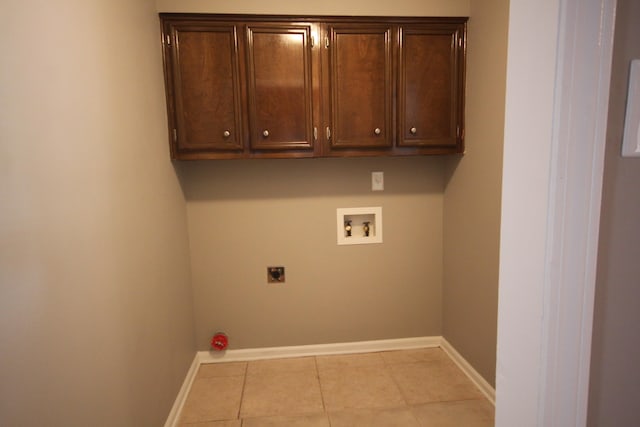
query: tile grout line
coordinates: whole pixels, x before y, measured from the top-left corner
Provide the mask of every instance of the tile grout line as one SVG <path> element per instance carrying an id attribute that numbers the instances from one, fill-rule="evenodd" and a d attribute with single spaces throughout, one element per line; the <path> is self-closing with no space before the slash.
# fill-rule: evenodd
<path id="1" fill-rule="evenodd" d="M 314 363 L 316 375 L 318 382 L 322 404 L 323 410 L 323 412 L 327 413 L 327 410 L 325 402 L 324 394 L 322 390 L 322 386 L 320 378 L 319 370 L 318 366 L 317 355 L 312 358 L 314 359 Z"/>
<path id="2" fill-rule="evenodd" d="M 244 420 L 241 418 L 242 408 L 244 400 L 244 396 L 246 388 L 246 385 L 248 377 L 248 372 L 249 362 L 246 362 L 243 379 L 243 383 L 240 401 L 239 408 L 238 406 L 237 418 L 240 422 L 241 426 L 240 427 L 244 424 Z"/>
<path id="3" fill-rule="evenodd" d="M 409 402 L 402 388 L 392 373 L 391 370 L 393 364 L 388 362 L 385 358 L 381 355 L 385 369 L 389 374 L 393 382 L 397 388 L 407 408 L 410 408 Z"/>
<path id="4" fill-rule="evenodd" d="M 325 406 L 325 412 L 329 426 L 330 427 L 332 426 L 332 422 L 329 410 L 328 411 L 328 407 Z M 320 372 L 319 365 L 318 363 L 317 365 L 318 373 Z M 324 393 L 322 394 L 323 398 L 323 406 L 324 404 Z M 322 391 L 322 382 L 321 384 L 321 393 Z"/>
<path id="5" fill-rule="evenodd" d="M 387 361 L 384 357 L 382 357 L 385 367 L 388 368 L 388 371 L 392 380 L 400 392 L 400 394 L 405 402 L 405 406 L 411 415 L 411 417 L 415 420 L 417 425 L 420 425 L 420 421 L 416 415 L 415 408 L 423 405 L 426 403 L 419 403 L 411 404 L 405 393 L 399 383 L 391 372 L 392 365 L 405 365 L 426 363 L 422 361 L 416 361 L 392 363 Z M 447 401 L 434 401 L 432 402 L 428 402 L 425 404 L 439 404 Z M 450 359 L 449 355 L 443 350 L 439 347 L 436 347 L 442 351 L 443 351 L 448 359 Z"/>
<path id="6" fill-rule="evenodd" d="M 418 427 L 421 423 L 416 416 L 402 388 L 396 379 L 392 374 L 391 369 L 394 364 L 387 361 L 382 354 L 383 352 L 379 352 L 386 370 L 391 378 L 391 379 L 396 386 L 405 404 L 404 408 L 405 407 L 409 412 L 411 416 L 415 422 Z M 390 352 L 392 351 L 385 351 Z"/>
<path id="7" fill-rule="evenodd" d="M 320 391 L 321 401 L 322 401 L 323 413 L 325 416 L 329 425 L 329 427 L 331 427 L 331 422 L 328 411 L 326 406 L 324 394 L 322 390 L 322 386 L 318 364 L 318 360 L 317 356 L 314 356 L 314 363 Z"/>

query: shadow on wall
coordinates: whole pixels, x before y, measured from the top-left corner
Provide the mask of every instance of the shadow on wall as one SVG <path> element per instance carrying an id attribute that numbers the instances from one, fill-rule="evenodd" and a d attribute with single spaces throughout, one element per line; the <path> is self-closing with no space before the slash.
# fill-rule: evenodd
<path id="1" fill-rule="evenodd" d="M 308 197 L 366 195 L 393 195 L 423 193 L 443 193 L 443 174 L 446 157 L 381 157 L 379 158 L 331 158 L 309 159 L 262 159 L 240 160 L 190 161 L 174 163 L 187 201 L 222 199 L 234 199 L 301 198 Z M 384 171 L 385 187 L 383 192 L 371 192 L 371 175 L 372 171 Z"/>
<path id="2" fill-rule="evenodd" d="M 444 189 L 446 189 L 451 180 L 455 174 L 458 167 L 462 161 L 464 156 L 460 155 L 458 156 L 450 156 L 442 163 L 444 164 L 443 171 L 443 175 Z"/>

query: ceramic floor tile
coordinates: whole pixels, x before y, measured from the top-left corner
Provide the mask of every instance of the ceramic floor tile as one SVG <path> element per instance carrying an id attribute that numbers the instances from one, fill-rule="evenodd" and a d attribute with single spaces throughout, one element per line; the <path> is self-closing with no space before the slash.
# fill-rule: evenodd
<path id="1" fill-rule="evenodd" d="M 242 376 L 246 373 L 247 362 L 233 362 L 231 363 L 212 363 L 200 365 L 197 375 L 198 378 L 220 377 L 227 376 Z"/>
<path id="2" fill-rule="evenodd" d="M 478 389 L 452 361 L 435 361 L 430 362 L 407 364 L 389 365 L 389 371 L 400 388 L 404 397 L 409 404 L 416 404 L 443 401 L 478 399 L 484 397 Z"/>
<path id="3" fill-rule="evenodd" d="M 420 427 L 490 427 L 494 426 L 494 408 L 492 404 L 485 399 L 433 403 L 412 407 L 412 411 L 420 423 Z"/>
<path id="4" fill-rule="evenodd" d="M 402 406 L 406 404 L 396 384 L 386 369 L 382 366 L 368 366 L 370 367 L 331 369 L 320 370 L 320 381 L 324 400 L 327 411 L 339 411 L 345 409 L 368 408 L 386 408 Z"/>
<path id="5" fill-rule="evenodd" d="M 241 427 L 241 420 L 228 420 L 224 421 L 216 421 L 200 423 L 196 423 L 180 424 L 179 427 Z"/>
<path id="6" fill-rule="evenodd" d="M 193 382 L 190 391 L 183 408 L 180 421 L 182 423 L 190 423 L 223 420 L 230 420 L 237 419 L 241 401 L 244 378 L 243 376 L 234 376 L 230 377 L 196 378 Z"/>
<path id="7" fill-rule="evenodd" d="M 311 372 L 316 373 L 316 363 L 314 357 L 305 357 L 301 358 L 295 358 L 279 359 L 252 361 L 248 363 L 247 375 L 256 375 L 299 372 Z"/>
<path id="8" fill-rule="evenodd" d="M 319 382 L 316 372 L 300 372 L 276 374 L 252 375 L 247 375 L 241 410 L 242 418 L 284 415 L 292 415 L 320 413 L 324 411 Z"/>
<path id="9" fill-rule="evenodd" d="M 378 366 L 384 365 L 384 361 L 380 353 L 366 353 L 362 354 L 333 355 L 329 356 L 316 356 L 319 371 L 328 369 L 351 368 L 357 367 Z"/>
<path id="10" fill-rule="evenodd" d="M 420 427 L 417 420 L 414 416 L 409 407 L 401 407 L 403 408 L 383 409 L 362 409 L 348 410 L 330 413 L 331 427 Z"/>
<path id="11" fill-rule="evenodd" d="M 494 409 L 475 386 L 441 349 L 430 348 L 347 355 L 309 357 L 242 362 L 206 364 L 201 366 L 191 388 L 180 417 L 180 427 L 329 427 L 363 426 L 372 427 L 418 427 L 488 427 L 493 425 Z"/>
<path id="12" fill-rule="evenodd" d="M 441 348 L 424 348 L 422 349 L 403 350 L 395 351 L 389 351 L 380 353 L 386 364 L 392 364 L 411 363 L 449 360 L 447 355 Z"/>
<path id="13" fill-rule="evenodd" d="M 247 418 L 243 419 L 242 427 L 321 427 L 330 427 L 328 416 L 325 414 L 314 414 L 316 415 L 298 416 L 281 416 L 273 417 Z"/>

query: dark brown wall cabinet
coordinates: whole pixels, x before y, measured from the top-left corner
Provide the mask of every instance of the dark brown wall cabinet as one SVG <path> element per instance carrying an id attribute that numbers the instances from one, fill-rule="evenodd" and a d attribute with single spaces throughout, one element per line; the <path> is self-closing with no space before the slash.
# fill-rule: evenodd
<path id="1" fill-rule="evenodd" d="M 393 63 L 392 26 L 388 24 L 328 24 L 328 47 L 327 73 L 329 77 L 330 101 L 328 105 L 331 112 L 330 119 L 330 136 L 329 141 L 331 149 L 348 148 L 360 149 L 367 148 L 393 148 Z"/>
<path id="2" fill-rule="evenodd" d="M 297 25 L 286 24 L 251 23 L 246 25 L 247 69 L 248 110 L 249 116 L 251 149 L 268 151 L 285 150 L 312 150 L 314 145 L 313 138 L 313 93 L 312 78 L 317 73 L 312 72 L 312 53 L 311 43 L 312 37 L 312 26 L 308 24 Z"/>
<path id="3" fill-rule="evenodd" d="M 464 148 L 464 91 L 466 18 L 406 18 L 294 17 L 245 15 L 161 14 L 171 153 L 175 159 L 220 159 L 227 158 L 419 155 L 461 153 Z"/>

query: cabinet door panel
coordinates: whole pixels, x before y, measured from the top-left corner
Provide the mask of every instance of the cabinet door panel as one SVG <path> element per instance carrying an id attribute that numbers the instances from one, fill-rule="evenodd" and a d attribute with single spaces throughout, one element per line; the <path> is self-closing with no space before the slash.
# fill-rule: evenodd
<path id="1" fill-rule="evenodd" d="M 336 25 L 329 26 L 330 48 L 330 72 L 331 126 L 332 134 L 330 140 L 332 148 L 382 148 L 391 147 L 393 138 L 392 119 L 393 86 L 392 73 L 391 25 Z"/>
<path id="2" fill-rule="evenodd" d="M 460 142 L 459 131 L 462 126 L 462 75 L 462 69 L 459 59 L 459 44 L 462 44 L 461 35 L 456 26 L 447 28 L 433 27 L 410 27 L 401 29 L 400 37 L 398 146 L 402 147 L 455 146 Z"/>
<path id="3" fill-rule="evenodd" d="M 249 116 L 251 148 L 258 150 L 296 150 L 313 148 L 312 94 L 311 25 L 252 24 L 247 27 L 247 47 Z"/>
<path id="4" fill-rule="evenodd" d="M 232 24 L 198 25 L 173 26 L 172 30 L 174 79 L 173 83 L 176 109 L 175 114 L 177 133 L 177 152 L 181 152 L 242 150 L 243 133 L 241 114 L 240 84 L 236 26 Z"/>

